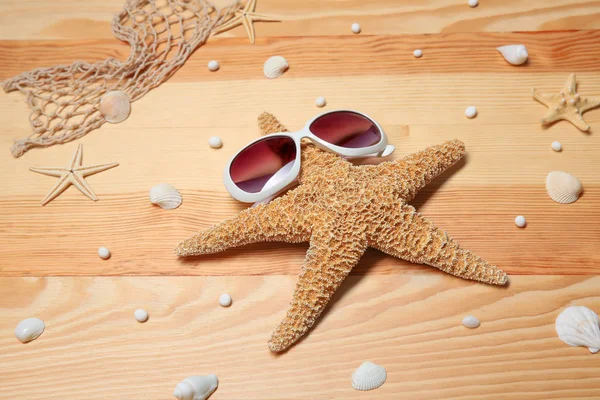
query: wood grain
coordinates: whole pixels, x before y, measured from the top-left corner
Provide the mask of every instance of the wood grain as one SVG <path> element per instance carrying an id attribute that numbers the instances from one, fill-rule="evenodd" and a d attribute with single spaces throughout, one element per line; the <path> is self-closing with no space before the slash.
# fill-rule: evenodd
<path id="1" fill-rule="evenodd" d="M 598 359 L 585 348 L 572 348 L 559 341 L 554 330 L 555 317 L 569 304 L 600 308 L 599 277 L 515 277 L 508 288 L 490 287 L 439 274 L 383 277 L 379 276 L 349 277 L 314 330 L 294 348 L 279 356 L 270 353 L 265 342 L 284 313 L 296 279 L 291 277 L 31 278 L 2 278 L 0 286 L 12 289 L 0 292 L 0 377 L 0 397 L 45 400 L 70 398 L 103 399 L 132 398 L 152 400 L 169 399 L 175 384 L 188 375 L 217 373 L 221 385 L 211 399 L 365 399 L 432 399 L 564 399 L 600 397 Z M 388 379 L 380 389 L 367 393 L 354 391 L 350 384 L 351 372 L 367 358 L 387 368 Z M 47 329 L 38 340 L 23 346 L 12 333 L 20 318 L 33 315 L 44 319 Z M 460 325 L 463 315 L 475 314 L 483 323 L 474 331 Z M 151 314 L 148 322 L 140 325 L 133 317 L 133 311 L 141 306 Z M 225 291 L 233 296 L 233 305 L 228 309 L 218 306 L 218 296 Z"/>

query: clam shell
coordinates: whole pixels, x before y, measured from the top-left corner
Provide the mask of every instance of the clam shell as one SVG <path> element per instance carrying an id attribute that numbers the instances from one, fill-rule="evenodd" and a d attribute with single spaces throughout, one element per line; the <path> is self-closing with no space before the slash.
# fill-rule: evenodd
<path id="1" fill-rule="evenodd" d="M 579 346 L 588 347 L 590 352 L 595 353 L 599 351 L 600 347 L 600 335 L 599 318 L 597 314 L 589 308 L 582 306 L 572 306 L 565 309 L 556 319 L 555 328 L 560 339 L 567 344 L 571 346 Z"/>
<path id="2" fill-rule="evenodd" d="M 507 62 L 514 65 L 520 65 L 526 62 L 528 58 L 528 54 L 527 50 L 525 46 L 521 44 L 517 44 L 513 45 L 508 45 L 496 48 L 500 52 Z"/>
<path id="3" fill-rule="evenodd" d="M 566 204 L 575 202 L 579 197 L 583 189 L 581 182 L 574 176 L 565 172 L 559 171 L 552 171 L 547 175 L 546 182 L 546 188 L 549 195 L 553 200 L 559 203 Z"/>
<path id="4" fill-rule="evenodd" d="M 277 78 L 280 76 L 289 68 L 289 64 L 285 58 L 281 56 L 273 56 L 268 59 L 264 64 L 263 71 L 266 78 L 273 79 Z"/>
<path id="5" fill-rule="evenodd" d="M 159 206 L 164 209 L 171 210 L 169 209 L 174 209 L 180 206 L 182 202 L 182 198 L 179 192 L 175 188 L 170 185 L 165 183 L 161 183 L 151 188 L 149 194 L 150 199 L 151 203 Z"/>
<path id="6" fill-rule="evenodd" d="M 122 91 L 110 91 L 103 96 L 100 102 L 99 109 L 100 113 L 104 116 L 105 120 L 110 123 L 120 123 L 127 119 L 131 110 L 131 104 L 128 95 Z"/>
<path id="7" fill-rule="evenodd" d="M 385 368 L 368 361 L 362 363 L 360 367 L 353 372 L 352 377 L 352 387 L 357 390 L 367 391 L 379 388 L 386 381 L 387 375 Z"/>

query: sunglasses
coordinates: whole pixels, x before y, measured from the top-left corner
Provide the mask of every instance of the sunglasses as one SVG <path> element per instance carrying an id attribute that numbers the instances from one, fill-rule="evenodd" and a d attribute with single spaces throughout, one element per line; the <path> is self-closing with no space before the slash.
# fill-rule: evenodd
<path id="1" fill-rule="evenodd" d="M 302 130 L 295 132 L 283 132 L 271 134 L 253 141 L 237 153 L 228 164 L 224 172 L 224 181 L 227 191 L 237 200 L 248 203 L 260 202 L 273 197 L 295 182 L 300 170 L 301 139 L 308 138 L 320 149 L 333 152 L 347 158 L 368 157 L 374 156 L 385 157 L 394 152 L 394 146 L 387 144 L 387 138 L 380 125 L 365 114 L 349 110 L 338 110 L 322 114 L 309 121 Z"/>

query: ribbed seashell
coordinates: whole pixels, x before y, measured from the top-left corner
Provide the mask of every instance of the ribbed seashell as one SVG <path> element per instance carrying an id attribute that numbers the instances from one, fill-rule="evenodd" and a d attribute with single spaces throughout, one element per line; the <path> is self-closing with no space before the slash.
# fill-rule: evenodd
<path id="1" fill-rule="evenodd" d="M 110 123 L 120 123 L 127 119 L 131 110 L 131 104 L 128 95 L 122 91 L 110 91 L 103 96 L 100 102 L 99 109 L 100 113 L 104 116 L 105 120 Z"/>
<path id="2" fill-rule="evenodd" d="M 176 386 L 173 396 L 180 400 L 204 400 L 210 396 L 218 387 L 218 380 L 216 375 L 213 374 L 205 376 L 194 376 L 186 378 Z"/>
<path id="3" fill-rule="evenodd" d="M 525 46 L 521 44 L 517 44 L 513 45 L 508 45 L 496 48 L 500 52 L 507 62 L 514 65 L 520 65 L 526 62 L 528 58 L 528 54 L 527 50 Z"/>
<path id="4" fill-rule="evenodd" d="M 574 176 L 565 172 L 559 171 L 552 171 L 547 175 L 546 182 L 546 188 L 549 195 L 553 200 L 559 203 L 566 204 L 575 202 L 579 197 L 583 189 L 581 182 Z"/>
<path id="5" fill-rule="evenodd" d="M 289 67 L 289 64 L 285 58 L 281 56 L 271 56 L 264 64 L 263 71 L 266 78 L 273 79 L 280 77 Z"/>
<path id="6" fill-rule="evenodd" d="M 356 369 L 352 375 L 352 387 L 357 390 L 366 391 L 376 389 L 383 385 L 387 377 L 386 369 L 369 361 L 367 361 L 362 363 L 358 369 Z"/>
<path id="7" fill-rule="evenodd" d="M 571 306 L 567 308 L 557 317 L 555 327 L 557 334 L 562 341 L 571 346 L 579 346 L 588 347 L 590 352 L 595 353 L 599 351 L 600 347 L 600 335 L 599 318 L 597 314 L 589 308 L 582 306 Z"/>
<path id="8" fill-rule="evenodd" d="M 156 185 L 150 189 L 149 195 L 151 203 L 159 206 L 164 209 L 171 210 L 169 209 L 174 209 L 180 206 L 182 202 L 182 198 L 179 192 L 175 188 L 170 185 L 165 183 L 160 184 Z"/>

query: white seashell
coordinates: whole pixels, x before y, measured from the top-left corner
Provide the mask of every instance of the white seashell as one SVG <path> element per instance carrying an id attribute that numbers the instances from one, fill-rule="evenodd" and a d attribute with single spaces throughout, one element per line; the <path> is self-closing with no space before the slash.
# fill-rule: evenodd
<path id="1" fill-rule="evenodd" d="M 581 182 L 574 176 L 565 172 L 559 171 L 552 171 L 547 175 L 546 182 L 546 188 L 549 195 L 555 202 L 566 204 L 575 202 L 579 197 L 583 189 Z"/>
<path id="2" fill-rule="evenodd" d="M 556 319 L 555 328 L 560 339 L 567 344 L 571 346 L 581 346 L 588 347 L 590 352 L 595 353 L 599 351 L 600 347 L 600 337 L 599 318 L 597 314 L 589 308 L 582 306 L 570 306 L 563 311 Z"/>
<path id="3" fill-rule="evenodd" d="M 218 148 L 222 147 L 222 139 L 218 136 L 213 136 L 209 138 L 208 142 L 210 147 L 213 148 Z"/>
<path id="4" fill-rule="evenodd" d="M 273 79 L 277 78 L 280 76 L 289 68 L 289 64 L 285 58 L 281 56 L 273 56 L 268 59 L 264 64 L 263 71 L 266 78 Z"/>
<path id="5" fill-rule="evenodd" d="M 232 299 L 230 295 L 228 294 L 222 294 L 219 299 L 219 304 L 224 307 L 229 307 L 232 303 Z"/>
<path id="6" fill-rule="evenodd" d="M 367 391 L 379 388 L 386 381 L 387 375 L 385 368 L 371 362 L 367 361 L 361 364 L 359 368 L 354 371 L 352 375 L 352 387 L 357 390 Z"/>
<path id="7" fill-rule="evenodd" d="M 218 61 L 214 60 L 212 60 L 208 62 L 207 67 L 209 70 L 210 71 L 216 71 L 218 70 L 220 66 Z"/>
<path id="8" fill-rule="evenodd" d="M 357 34 L 361 32 L 361 28 L 359 24 L 358 23 L 354 23 L 351 25 L 351 29 L 353 33 Z"/>
<path id="9" fill-rule="evenodd" d="M 496 48 L 502 55 L 506 61 L 513 65 L 520 65 L 526 62 L 528 58 L 528 53 L 526 47 L 521 44 L 516 45 L 508 45 Z"/>
<path id="10" fill-rule="evenodd" d="M 119 123 L 125 121 L 130 114 L 131 108 L 129 97 L 124 91 L 110 91 L 103 96 L 100 102 L 99 109 L 100 113 L 104 116 L 105 120 L 110 123 Z"/>
<path id="11" fill-rule="evenodd" d="M 560 142 L 556 141 L 553 141 L 551 145 L 552 150 L 557 151 L 555 152 L 560 152 L 562 150 L 562 146 Z"/>
<path id="12" fill-rule="evenodd" d="M 474 118 L 477 114 L 477 110 L 475 106 L 468 106 L 465 110 L 465 116 L 469 118 Z"/>
<path id="13" fill-rule="evenodd" d="M 470 315 L 463 317 L 462 324 L 466 327 L 472 329 L 474 329 L 480 326 L 480 320 L 474 316 Z"/>
<path id="14" fill-rule="evenodd" d="M 413 51 L 413 56 L 416 58 L 420 58 L 423 54 L 422 50 L 421 49 L 417 49 Z"/>
<path id="15" fill-rule="evenodd" d="M 514 221 L 516 226 L 521 228 L 525 226 L 526 224 L 526 220 L 524 216 L 519 215 L 519 216 L 516 217 Z"/>
<path id="16" fill-rule="evenodd" d="M 19 322 L 15 330 L 15 335 L 21 343 L 26 343 L 32 341 L 36 339 L 44 332 L 45 326 L 44 322 L 38 318 L 28 318 Z"/>
<path id="17" fill-rule="evenodd" d="M 326 101 L 325 97 L 321 96 L 316 99 L 315 103 L 317 107 L 324 107 L 326 105 Z"/>
<path id="18" fill-rule="evenodd" d="M 218 380 L 216 375 L 213 374 L 205 376 L 194 376 L 186 378 L 176 386 L 173 396 L 180 400 L 204 400 L 210 396 L 218 387 Z"/>
<path id="19" fill-rule="evenodd" d="M 136 309 L 134 312 L 134 316 L 137 321 L 141 323 L 146 322 L 148 319 L 148 312 L 143 309 Z"/>
<path id="20" fill-rule="evenodd" d="M 164 209 L 171 210 L 169 209 L 174 209 L 180 206 L 182 202 L 182 198 L 179 192 L 175 188 L 170 185 L 165 183 L 160 184 L 156 185 L 150 189 L 149 195 L 151 203 L 159 206 Z"/>
<path id="21" fill-rule="evenodd" d="M 468 5 L 473 8 L 474 6 L 475 8 L 478 4 L 478 0 L 468 0 Z"/>
<path id="22" fill-rule="evenodd" d="M 109 249 L 105 247 L 100 247 L 98 250 L 98 254 L 100 258 L 104 259 L 108 259 L 109 258 L 111 254 Z"/>

